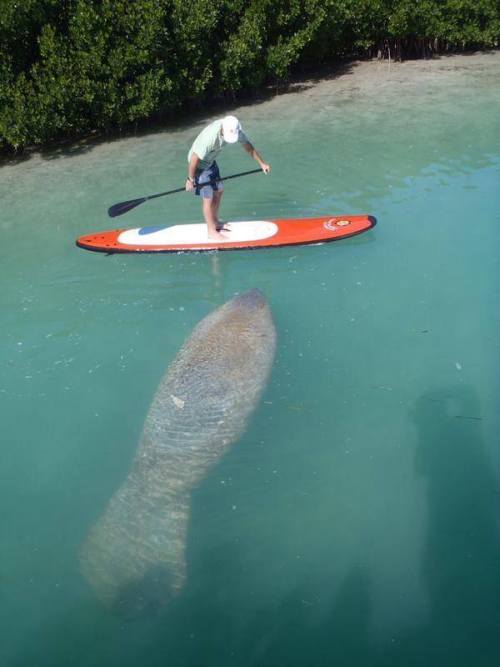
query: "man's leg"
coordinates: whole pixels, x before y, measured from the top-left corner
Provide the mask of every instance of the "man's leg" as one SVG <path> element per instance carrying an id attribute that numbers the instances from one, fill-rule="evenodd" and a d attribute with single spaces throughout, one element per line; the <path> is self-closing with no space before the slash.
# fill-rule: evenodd
<path id="1" fill-rule="evenodd" d="M 222 184 L 216 189 L 209 183 L 221 177 L 217 165 L 214 161 L 211 167 L 201 172 L 198 176 L 198 182 L 202 184 L 207 183 L 206 187 L 201 187 L 199 192 L 202 197 L 202 205 L 204 218 L 207 225 L 209 238 L 219 239 L 226 238 L 218 232 L 223 228 L 218 216 L 223 190 Z"/>
<path id="2" fill-rule="evenodd" d="M 219 210 L 223 193 L 222 189 L 213 192 L 213 208 L 212 208 L 217 227 L 220 229 L 222 228 L 222 224 L 219 219 Z"/>
<path id="3" fill-rule="evenodd" d="M 219 239 L 224 238 L 217 230 L 218 223 L 218 219 L 216 213 L 215 197 L 205 198 L 205 196 L 202 200 L 203 213 L 205 221 L 207 225 L 209 238 Z"/>

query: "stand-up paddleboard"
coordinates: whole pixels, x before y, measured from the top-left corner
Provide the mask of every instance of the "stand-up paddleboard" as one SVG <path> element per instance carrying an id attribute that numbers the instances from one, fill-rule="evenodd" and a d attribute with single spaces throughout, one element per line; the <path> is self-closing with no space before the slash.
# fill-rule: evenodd
<path id="1" fill-rule="evenodd" d="M 327 216 L 312 218 L 280 219 L 269 221 L 245 221 L 225 223 L 224 240 L 208 239 L 206 224 L 194 224 L 146 227 L 133 229 L 120 229 L 83 236 L 77 239 L 76 243 L 79 247 L 89 250 L 108 253 L 167 252 L 191 252 L 250 249 L 330 242 L 359 234 L 373 227 L 376 223 L 376 218 L 368 215 L 356 216 Z"/>

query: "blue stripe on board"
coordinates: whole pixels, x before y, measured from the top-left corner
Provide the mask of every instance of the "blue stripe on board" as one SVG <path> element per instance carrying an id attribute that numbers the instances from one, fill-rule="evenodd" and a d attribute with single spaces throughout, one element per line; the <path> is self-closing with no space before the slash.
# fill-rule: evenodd
<path id="1" fill-rule="evenodd" d="M 149 227 L 144 227 L 139 229 L 139 235 L 146 235 L 154 233 L 161 230 L 166 228 L 163 226 L 147 226 Z"/>

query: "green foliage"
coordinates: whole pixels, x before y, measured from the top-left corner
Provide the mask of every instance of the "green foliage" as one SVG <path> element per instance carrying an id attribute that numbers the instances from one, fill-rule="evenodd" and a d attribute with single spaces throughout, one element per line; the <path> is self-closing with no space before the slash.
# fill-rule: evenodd
<path id="1" fill-rule="evenodd" d="M 297 65 L 316 65 L 387 50 L 398 55 L 421 55 L 437 50 L 497 47 L 500 33 L 500 0 L 0 0 L 0 147 L 9 148 L 43 143 L 62 137 L 129 126 L 148 119 L 162 117 L 191 104 L 201 104 L 217 96 L 258 89 L 269 82 L 286 80 Z"/>

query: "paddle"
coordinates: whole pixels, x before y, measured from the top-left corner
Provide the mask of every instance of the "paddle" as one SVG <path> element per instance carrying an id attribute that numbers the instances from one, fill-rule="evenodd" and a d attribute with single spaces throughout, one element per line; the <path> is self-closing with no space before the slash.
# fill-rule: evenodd
<path id="1" fill-rule="evenodd" d="M 111 217 L 117 217 L 131 210 L 137 206 L 149 200 L 159 197 L 185 191 L 184 187 L 136 199 L 115 204 L 108 209 L 108 215 Z M 217 179 L 214 181 L 209 181 L 197 184 L 198 186 L 202 186 L 254 173 L 263 171 L 260 168 L 235 174 L 225 177 Z"/>

